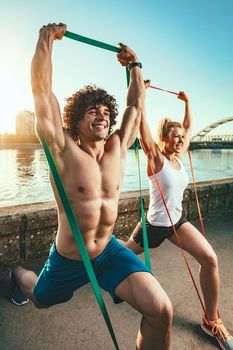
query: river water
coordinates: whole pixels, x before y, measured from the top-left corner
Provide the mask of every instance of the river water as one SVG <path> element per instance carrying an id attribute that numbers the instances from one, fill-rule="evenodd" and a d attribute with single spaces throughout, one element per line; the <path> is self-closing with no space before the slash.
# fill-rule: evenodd
<path id="1" fill-rule="evenodd" d="M 49 201 L 53 200 L 53 196 L 48 179 L 48 165 L 44 153 L 42 149 L 0 149 L 0 207 L 37 202 Z M 193 150 L 191 154 L 195 177 L 196 182 L 200 181 L 215 180 L 227 178 L 233 178 L 233 149 L 229 150 Z M 126 191 L 139 190 L 139 185 L 137 165 L 134 150 L 129 150 L 127 155 L 125 175 L 122 190 L 124 193 Z M 139 150 L 142 189 L 148 188 L 146 173 L 146 160 L 142 151 Z M 183 160 L 191 182 L 190 170 L 188 157 L 186 155 Z"/>

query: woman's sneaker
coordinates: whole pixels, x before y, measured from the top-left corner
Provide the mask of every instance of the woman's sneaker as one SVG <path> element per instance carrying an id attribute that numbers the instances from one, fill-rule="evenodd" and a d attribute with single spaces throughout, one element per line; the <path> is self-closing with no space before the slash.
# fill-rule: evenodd
<path id="1" fill-rule="evenodd" d="M 222 350 L 233 350 L 233 338 L 227 330 L 223 324 L 222 320 L 220 318 L 215 321 L 208 321 L 206 317 L 204 315 L 203 317 L 203 321 L 201 325 L 202 330 L 210 336 L 215 338 L 219 344 Z"/>
<path id="2" fill-rule="evenodd" d="M 21 291 L 14 273 L 17 267 L 10 269 L 9 279 L 10 278 L 11 297 L 11 301 L 16 305 L 23 305 L 29 302 L 29 300 Z"/>

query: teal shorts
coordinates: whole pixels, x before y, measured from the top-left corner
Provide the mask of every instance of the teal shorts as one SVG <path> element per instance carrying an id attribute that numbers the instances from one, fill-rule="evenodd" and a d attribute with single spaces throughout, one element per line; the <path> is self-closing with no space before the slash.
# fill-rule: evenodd
<path id="1" fill-rule="evenodd" d="M 60 255 L 56 250 L 55 243 L 51 247 L 49 256 L 38 278 L 34 291 L 34 296 L 38 304 L 45 306 L 50 306 L 68 301 L 73 296 L 73 292 L 89 282 L 89 278 L 86 272 L 83 262 L 78 260 L 73 260 Z M 103 252 L 95 258 L 91 259 L 92 266 L 95 272 L 99 286 L 109 293 L 112 297 L 115 304 L 119 303 L 123 301 L 115 295 L 115 290 L 119 283 L 123 281 L 126 277 L 135 272 L 150 272 L 149 270 L 140 258 L 130 250 L 119 243 L 113 235 Z"/>

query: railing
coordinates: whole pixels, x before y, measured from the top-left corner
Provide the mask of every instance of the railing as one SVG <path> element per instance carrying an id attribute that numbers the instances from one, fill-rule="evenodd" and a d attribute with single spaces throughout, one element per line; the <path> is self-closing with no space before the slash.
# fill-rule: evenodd
<path id="1" fill-rule="evenodd" d="M 227 135 L 199 135 L 195 136 L 192 138 L 192 142 L 233 142 L 233 135 L 229 134 Z"/>

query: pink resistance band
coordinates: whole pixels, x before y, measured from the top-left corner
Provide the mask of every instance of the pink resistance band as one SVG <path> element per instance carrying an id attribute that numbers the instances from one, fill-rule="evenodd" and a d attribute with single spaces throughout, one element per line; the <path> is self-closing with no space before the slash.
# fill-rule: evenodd
<path id="1" fill-rule="evenodd" d="M 179 93 L 164 89 L 150 85 L 147 87 L 154 89 L 166 92 L 177 95 L 179 95 Z"/>
<path id="2" fill-rule="evenodd" d="M 149 165 L 157 187 L 161 198 L 165 208 L 168 216 L 175 235 L 179 246 L 183 257 L 189 274 L 193 283 L 193 285 L 195 289 L 199 300 L 202 307 L 204 313 L 208 321 L 208 319 L 205 307 L 203 302 L 201 296 L 194 278 L 190 267 L 185 254 L 183 247 L 177 232 L 174 224 L 173 223 L 170 213 L 163 195 L 160 185 L 155 173 L 154 174 L 153 168 L 150 160 Z"/>
<path id="3" fill-rule="evenodd" d="M 188 148 L 188 154 L 190 166 L 192 176 L 193 184 L 197 206 L 200 222 L 202 234 L 206 237 L 205 232 L 202 216 L 199 200 L 197 190 L 197 188 L 194 177 L 194 172 L 193 168 L 191 155 L 190 148 Z M 170 90 L 164 89 L 150 85 L 147 87 L 154 89 L 166 92 L 177 95 L 179 95 L 179 93 L 175 92 Z"/>
<path id="4" fill-rule="evenodd" d="M 190 167 L 192 175 L 193 184 L 195 195 L 197 205 L 198 213 L 200 221 L 201 228 L 202 234 L 205 238 L 206 237 L 205 230 L 202 217 L 201 209 L 198 196 L 197 188 L 194 176 L 194 172 L 193 168 L 191 155 L 190 148 L 188 148 L 188 158 L 189 156 Z"/>
<path id="5" fill-rule="evenodd" d="M 162 200 L 167 213 L 172 227 L 178 243 L 180 250 L 184 260 L 186 266 L 190 277 L 192 281 L 194 287 L 198 298 L 200 302 L 202 308 L 207 321 L 210 327 L 210 322 L 207 315 L 204 303 L 201 296 L 196 283 L 190 267 L 186 257 L 185 252 L 183 248 L 182 244 L 179 237 L 174 224 L 173 223 L 171 216 L 163 195 L 160 185 L 155 173 L 154 172 L 150 161 L 149 164 L 149 165 L 156 184 L 161 198 Z M 220 317 L 220 314 L 218 309 L 217 314 L 218 312 L 218 317 Z M 216 337 L 216 335 L 213 336 Z"/>
<path id="6" fill-rule="evenodd" d="M 202 308 L 209 325 L 210 325 L 210 322 L 206 313 L 206 310 L 202 299 L 196 283 L 189 265 L 183 248 L 175 227 L 171 218 L 170 213 L 165 201 L 160 185 L 154 172 L 153 172 L 151 164 L 149 163 L 153 176 L 159 192 L 160 196 L 162 200 L 170 221 L 179 246 L 187 268 L 189 274 L 196 292 Z M 203 236 L 205 236 L 205 231 L 203 223 L 201 211 L 197 192 L 196 184 L 194 178 L 194 174 L 191 156 L 190 148 L 188 148 L 188 153 L 193 183 L 197 205 L 200 222 Z M 179 93 L 153 86 L 152 87 L 151 85 L 147 87 L 154 89 L 170 93 L 175 95 L 179 95 Z M 220 314 L 218 309 L 218 315 L 220 318 Z"/>

